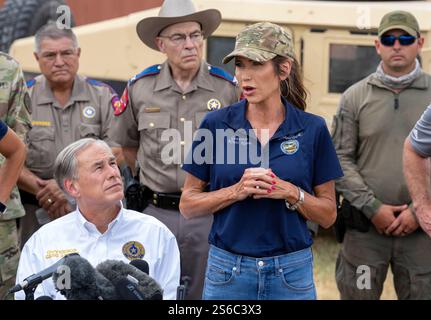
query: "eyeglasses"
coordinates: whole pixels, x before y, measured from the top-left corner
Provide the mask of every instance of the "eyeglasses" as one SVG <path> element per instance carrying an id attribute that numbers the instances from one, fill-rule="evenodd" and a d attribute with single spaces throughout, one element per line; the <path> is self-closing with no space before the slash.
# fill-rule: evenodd
<path id="1" fill-rule="evenodd" d="M 385 35 L 380 37 L 380 42 L 385 46 L 392 46 L 394 45 L 396 40 L 398 40 L 401 46 L 407 46 L 412 44 L 415 42 L 416 38 L 415 36 L 407 35 L 401 35 L 397 37 L 392 35 Z"/>
<path id="2" fill-rule="evenodd" d="M 199 30 L 188 35 L 184 34 L 174 34 L 169 36 L 165 36 L 159 35 L 159 37 L 164 38 L 168 38 L 173 44 L 177 46 L 183 45 L 187 42 L 187 37 L 189 37 L 192 42 L 196 44 L 202 42 L 204 34 L 201 32 Z"/>
<path id="3" fill-rule="evenodd" d="M 71 59 L 75 54 L 75 49 L 67 49 L 69 50 L 65 50 L 56 52 L 45 52 L 41 54 L 41 58 L 46 60 L 49 61 L 54 61 L 56 58 L 58 54 L 59 54 L 62 59 L 65 60 Z"/>

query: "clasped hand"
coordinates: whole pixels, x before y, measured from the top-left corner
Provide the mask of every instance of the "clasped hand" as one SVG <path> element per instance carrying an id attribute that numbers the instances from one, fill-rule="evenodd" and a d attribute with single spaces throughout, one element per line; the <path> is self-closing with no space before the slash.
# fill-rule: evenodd
<path id="1" fill-rule="evenodd" d="M 267 198 L 278 199 L 286 199 L 289 194 L 289 190 L 296 188 L 288 182 L 282 180 L 273 173 L 271 169 L 259 168 L 249 168 L 245 170 L 239 182 L 234 186 L 239 200 L 243 200 L 248 197 L 252 197 L 255 199 Z"/>

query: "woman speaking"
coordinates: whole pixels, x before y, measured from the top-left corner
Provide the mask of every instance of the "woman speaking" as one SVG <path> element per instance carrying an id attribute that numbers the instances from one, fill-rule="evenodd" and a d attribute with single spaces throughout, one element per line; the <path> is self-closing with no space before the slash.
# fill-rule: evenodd
<path id="1" fill-rule="evenodd" d="M 214 220 L 209 237 L 210 247 L 203 295 L 203 299 L 235 299 L 246 300 L 275 299 L 317 299 L 313 277 L 312 238 L 305 221 L 312 220 L 327 229 L 335 222 L 336 214 L 334 179 L 343 175 L 325 122 L 322 118 L 305 112 L 306 95 L 300 74 L 299 65 L 294 56 L 294 50 L 291 36 L 281 26 L 265 22 L 248 26 L 238 34 L 234 51 L 224 58 L 224 64 L 235 58 L 235 73 L 244 97 L 239 103 L 207 114 L 201 125 L 202 134 L 196 134 L 188 159 L 183 167 L 187 174 L 180 204 L 181 213 L 187 218 L 213 214 Z M 219 132 L 235 132 L 233 136 Z M 258 150 L 256 156 L 249 150 Z"/>

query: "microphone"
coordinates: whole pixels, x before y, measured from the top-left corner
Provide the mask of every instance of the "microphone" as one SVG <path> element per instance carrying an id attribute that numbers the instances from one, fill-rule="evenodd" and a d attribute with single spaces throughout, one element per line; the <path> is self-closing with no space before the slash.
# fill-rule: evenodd
<path id="1" fill-rule="evenodd" d="M 35 287 L 43 281 L 48 278 L 52 276 L 54 272 L 56 272 L 58 267 L 63 264 L 64 261 L 69 257 L 75 256 L 79 256 L 80 255 L 76 253 L 72 253 L 65 256 L 61 259 L 49 267 L 41 271 L 26 278 L 21 282 L 10 289 L 9 288 L 8 294 L 14 293 L 28 288 L 33 288 Z"/>
<path id="2" fill-rule="evenodd" d="M 118 298 L 117 292 L 115 286 L 101 274 L 95 270 L 91 264 L 85 259 L 79 256 L 72 256 L 64 260 L 62 264 L 70 269 L 70 288 L 59 288 L 59 281 L 57 281 L 62 274 L 55 272 L 53 275 L 53 280 L 56 288 L 68 300 L 117 300 Z"/>
<path id="3" fill-rule="evenodd" d="M 112 260 L 108 260 L 101 263 L 96 267 L 96 270 L 109 280 L 115 287 L 120 286 L 119 281 L 124 278 L 132 277 L 138 281 L 137 288 L 139 288 L 140 293 L 144 296 L 144 300 L 163 300 L 163 291 L 159 284 L 155 280 L 149 276 L 144 272 L 132 265 L 125 263 L 121 261 Z M 143 266 L 148 263 L 138 263 L 138 265 Z"/>
<path id="4" fill-rule="evenodd" d="M 133 278 L 133 282 L 129 277 L 131 276 L 126 277 L 128 278 L 124 277 L 119 279 L 116 284 L 115 287 L 119 296 L 121 297 L 121 300 L 145 300 L 144 296 L 140 291 L 137 280 Z"/>
<path id="5" fill-rule="evenodd" d="M 132 260 L 129 264 L 135 267 L 146 274 L 149 275 L 149 265 L 145 260 L 135 259 L 137 260 Z"/>
<path id="6" fill-rule="evenodd" d="M 54 300 L 49 296 L 43 295 L 45 296 L 40 296 L 34 300 Z"/>

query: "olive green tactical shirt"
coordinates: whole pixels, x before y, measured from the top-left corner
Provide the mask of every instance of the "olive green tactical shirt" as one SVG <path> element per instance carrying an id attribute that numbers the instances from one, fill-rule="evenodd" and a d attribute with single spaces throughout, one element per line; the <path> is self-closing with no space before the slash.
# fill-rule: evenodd
<path id="1" fill-rule="evenodd" d="M 376 78 L 373 74 L 352 86 L 343 94 L 333 122 L 333 141 L 345 176 L 336 181 L 336 189 L 356 208 L 363 211 L 369 219 L 374 215 L 382 203 L 392 205 L 410 204 L 411 200 L 403 174 L 402 161 L 403 145 L 405 139 L 431 101 L 431 76 L 423 72 L 409 87 L 404 89 L 398 94 L 392 91 Z"/>

